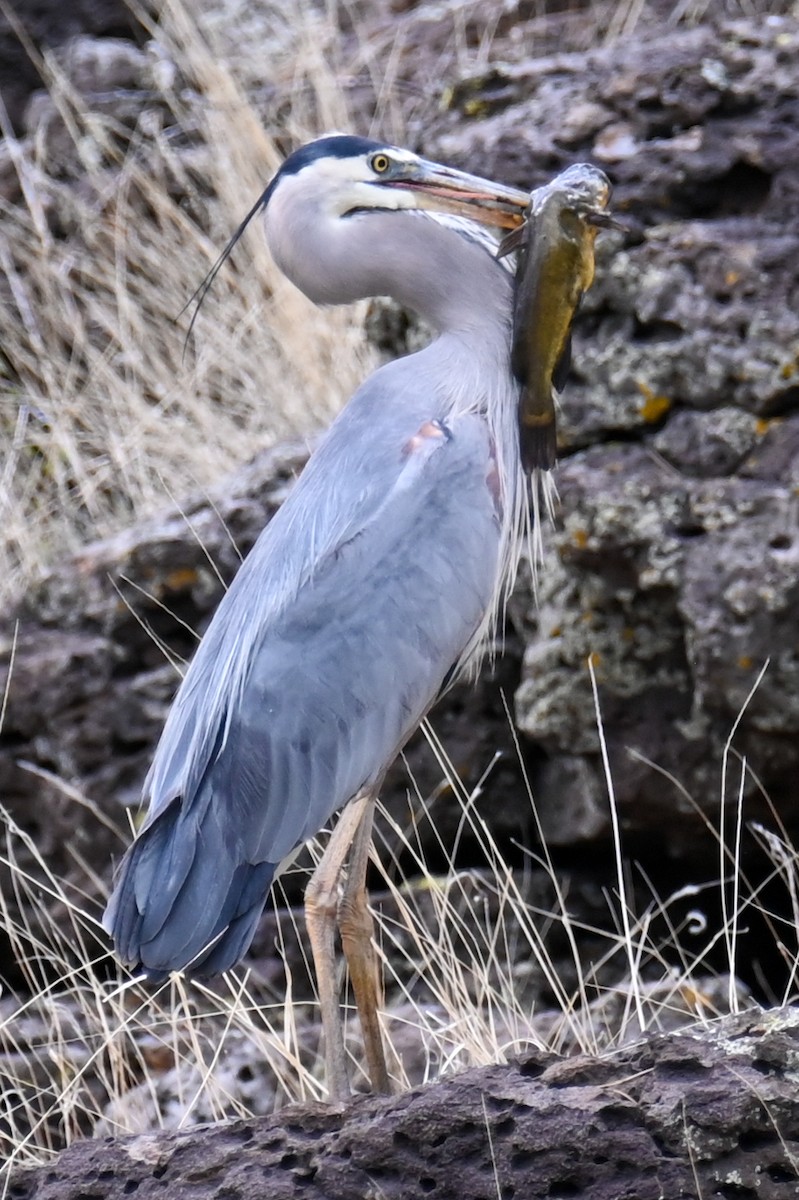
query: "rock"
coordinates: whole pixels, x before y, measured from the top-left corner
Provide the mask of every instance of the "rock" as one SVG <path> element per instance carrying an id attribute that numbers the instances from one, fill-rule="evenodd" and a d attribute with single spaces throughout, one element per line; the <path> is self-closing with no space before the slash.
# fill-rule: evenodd
<path id="1" fill-rule="evenodd" d="M 124 0 L 72 0 L 67 4 L 51 0 L 26 0 L 8 6 L 8 12 L 0 13 L 0 76 L 4 101 L 12 126 L 19 132 L 19 125 L 29 93 L 41 86 L 41 79 L 30 55 L 17 34 L 19 29 L 38 50 L 52 49 L 78 36 L 129 38 L 135 37 L 141 26 Z M 146 4 L 142 7 L 146 13 L 151 6 Z"/>
<path id="2" fill-rule="evenodd" d="M 95 175 L 104 165 L 118 166 L 115 153 L 121 139 L 127 140 L 142 118 L 145 103 L 153 104 L 156 95 L 150 91 L 153 63 L 151 57 L 128 40 L 117 38 L 94 38 L 85 36 L 72 39 L 52 54 L 53 80 L 49 88 L 32 92 L 23 114 L 23 131 L 37 143 L 37 164 L 53 177 L 81 179 L 85 175 L 87 155 Z M 86 110 L 91 111 L 94 136 L 82 136 Z M 96 133 L 101 124 L 105 127 L 101 136 Z"/>
<path id="3" fill-rule="evenodd" d="M 90 101 L 106 93 L 117 93 L 121 91 L 142 90 L 149 81 L 150 59 L 146 52 L 139 49 L 128 39 L 106 37 L 98 38 L 83 36 L 71 39 L 56 56 L 60 67 L 69 82 L 81 96 Z"/>
<path id="4" fill-rule="evenodd" d="M 590 657 L 596 672 L 604 733 L 610 746 L 614 791 L 626 829 L 663 828 L 667 851 L 679 857 L 691 844 L 685 833 L 698 812 L 674 825 L 666 814 L 683 810 L 680 787 L 695 798 L 699 811 L 712 811 L 719 801 L 725 742 L 741 714 L 734 744 L 756 771 L 768 773 L 768 796 L 793 829 L 797 815 L 789 797 L 799 762 L 795 613 L 798 600 L 794 486 L 789 479 L 703 478 L 666 469 L 642 447 L 624 446 L 587 450 L 568 459 L 561 468 L 562 526 L 555 539 L 557 558 L 541 581 L 540 609 L 527 608 L 527 620 L 536 630 L 528 643 L 517 701 L 519 727 L 556 762 L 579 754 L 595 779 L 586 796 L 603 787 L 604 774 L 598 751 L 597 719 L 586 664 Z M 532 779 L 546 830 L 562 835 L 562 795 L 548 787 L 546 773 Z M 748 816 L 769 822 L 768 804 L 752 776 L 744 786 Z M 748 705 L 748 695 L 767 660 L 770 665 Z"/>
<path id="5" fill-rule="evenodd" d="M 663 1197 L 724 1194 L 783 1200 L 799 1187 L 796 1159 L 799 1127 L 795 1064 L 799 1047 L 799 1020 L 794 1009 L 773 1009 L 695 1026 L 676 1034 L 652 1036 L 606 1057 L 557 1058 L 529 1048 L 510 1064 L 475 1069 L 396 1097 L 361 1097 L 348 1104 L 292 1106 L 272 1117 L 219 1123 L 197 1130 L 149 1133 L 130 1138 L 79 1141 L 41 1168 L 13 1171 L 8 1192 L 16 1200 L 76 1200 L 90 1196 L 111 1200 L 134 1193 L 142 1200 L 174 1192 L 189 1200 L 202 1196 L 338 1198 L 379 1195 L 389 1200 L 414 1195 L 470 1199 L 495 1194 L 530 1198 L 589 1194 L 593 1200 L 659 1200 Z"/>
<path id="6" fill-rule="evenodd" d="M 758 424 L 755 418 L 739 409 L 726 406 L 706 413 L 686 409 L 674 413 L 663 428 L 652 440 L 653 448 L 681 472 L 706 478 L 731 474 L 742 462 L 759 441 Z"/>
<path id="7" fill-rule="evenodd" d="M 597 278 L 575 326 L 572 374 L 562 398 L 559 438 L 563 458 L 555 476 L 563 505 L 541 589 L 541 608 L 522 602 L 526 649 L 515 714 L 535 754 L 530 765 L 533 788 L 548 836 L 596 839 L 609 829 L 599 798 L 606 790 L 586 660 L 595 661 L 604 730 L 609 742 L 615 796 L 627 834 L 664 829 L 670 854 L 691 855 L 693 817 L 684 812 L 686 794 L 711 818 L 720 807 L 723 748 L 735 725 L 735 754 L 745 754 L 751 772 L 745 787 L 745 815 L 766 820 L 766 793 L 795 836 L 799 829 L 794 792 L 799 734 L 793 701 L 797 655 L 795 573 L 799 319 L 793 299 L 799 288 L 799 243 L 785 214 L 799 214 L 799 177 L 787 113 L 799 113 L 799 81 L 793 66 L 799 42 L 797 21 L 777 16 L 753 28 L 745 22 L 711 21 L 705 28 L 662 30 L 643 25 L 632 40 L 578 54 L 517 59 L 504 70 L 505 95 L 498 105 L 496 78 L 471 79 L 468 93 L 456 93 L 426 150 L 457 162 L 480 161 L 486 171 L 529 187 L 580 158 L 599 158 L 614 184 L 613 208 L 630 224 L 626 234 L 599 238 Z M 740 719 L 749 691 L 767 659 L 771 664 Z M 760 793 L 753 775 L 769 779 Z"/>

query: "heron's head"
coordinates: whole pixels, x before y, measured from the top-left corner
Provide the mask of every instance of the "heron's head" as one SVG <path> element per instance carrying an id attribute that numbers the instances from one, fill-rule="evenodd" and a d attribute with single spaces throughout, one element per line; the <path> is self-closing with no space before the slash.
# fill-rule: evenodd
<path id="1" fill-rule="evenodd" d="M 520 224 L 524 208 L 529 204 L 529 194 L 425 159 L 407 150 L 365 138 L 342 135 L 327 136 L 298 149 L 286 160 L 262 198 L 265 209 L 282 218 L 294 211 L 326 222 L 356 215 L 401 210 L 423 210 L 459 215 L 493 226 L 512 229 Z"/>
<path id="2" fill-rule="evenodd" d="M 341 302 L 360 294 L 354 280 L 365 249 L 342 235 L 353 230 L 355 223 L 374 215 L 414 211 L 445 219 L 464 218 L 475 224 L 510 230 L 520 225 L 530 200 L 529 193 L 424 159 L 410 151 L 370 139 L 346 135 L 332 135 L 312 142 L 291 153 L 237 230 L 205 282 L 211 282 L 251 220 L 262 211 L 268 243 L 279 266 L 312 298 L 324 302 Z M 386 251 L 392 248 L 392 226 L 383 226 Z M 347 276 L 352 285 L 352 296 L 341 290 Z M 338 246 L 341 259 L 332 264 Z"/>
<path id="3" fill-rule="evenodd" d="M 429 281 L 434 266 L 446 274 L 453 242 L 428 230 L 430 217 L 463 230 L 468 218 L 467 237 L 476 240 L 475 225 L 512 228 L 520 223 L 528 196 L 521 191 L 427 160 L 407 150 L 368 139 L 339 135 L 325 137 L 298 150 L 288 158 L 264 196 L 264 227 L 271 252 L 284 273 L 312 299 L 322 303 L 339 303 L 369 295 L 390 294 L 421 310 L 430 294 Z M 408 222 L 409 212 L 429 220 Z M 489 236 L 482 241 L 496 248 Z"/>

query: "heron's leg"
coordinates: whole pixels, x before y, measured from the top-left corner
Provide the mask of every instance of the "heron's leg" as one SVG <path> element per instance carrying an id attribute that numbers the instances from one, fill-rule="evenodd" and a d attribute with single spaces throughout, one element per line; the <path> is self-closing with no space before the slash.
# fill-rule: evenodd
<path id="1" fill-rule="evenodd" d="M 365 879 L 371 842 L 376 795 L 370 795 L 353 838 L 347 875 L 339 905 L 338 920 L 343 950 L 347 961 L 356 1004 L 360 1019 L 372 1091 L 387 1093 L 392 1091 L 379 1021 L 380 989 L 378 967 L 373 938 L 373 922 L 366 895 Z"/>
<path id="2" fill-rule="evenodd" d="M 326 1075 L 330 1100 L 345 1099 L 350 1095 L 340 1006 L 335 947 L 335 940 L 339 903 L 339 882 L 343 863 L 364 813 L 373 804 L 370 794 L 356 796 L 343 810 L 321 858 L 306 889 L 305 900 L 306 923 L 314 961 L 325 1049 Z"/>

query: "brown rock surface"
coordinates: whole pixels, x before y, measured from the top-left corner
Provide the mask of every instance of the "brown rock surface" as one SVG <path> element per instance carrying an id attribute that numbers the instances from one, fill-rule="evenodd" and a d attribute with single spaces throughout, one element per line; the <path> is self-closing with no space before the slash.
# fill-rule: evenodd
<path id="1" fill-rule="evenodd" d="M 331 1200 L 360 1200 L 364 1197 L 511 1198 L 590 1196 L 592 1200 L 670 1200 L 685 1197 L 785 1200 L 799 1191 L 799 1105 L 796 1076 L 799 1047 L 799 1018 L 793 1009 L 752 1013 L 668 1036 L 653 1037 L 606 1058 L 555 1059 L 531 1050 L 509 1065 L 476 1069 L 394 1098 L 363 1097 L 346 1106 L 290 1107 L 274 1117 L 218 1124 L 200 1130 L 76 1143 L 45 1167 L 12 1174 L 8 1194 L 14 1200 L 110 1200 L 134 1194 L 142 1200 L 164 1195 L 221 1200 L 282 1200 L 300 1196 Z"/>
<path id="2" fill-rule="evenodd" d="M 456 87 L 432 150 L 457 161 L 473 160 L 515 182 L 540 181 L 578 158 L 600 161 L 614 182 L 614 208 L 631 219 L 629 235 L 600 242 L 597 279 L 577 325 L 572 376 L 563 398 L 559 526 L 542 584 L 540 610 L 523 602 L 526 653 L 515 713 L 529 744 L 544 752 L 532 765 L 532 779 L 547 830 L 556 841 L 594 840 L 609 823 L 591 797 L 605 795 L 586 658 L 593 654 L 622 824 L 632 832 L 667 830 L 667 849 L 677 857 L 690 852 L 690 809 L 668 771 L 706 814 L 719 807 L 722 749 L 764 664 L 770 664 L 737 729 L 735 745 L 792 831 L 796 829 L 795 781 L 799 772 L 797 530 L 799 467 L 799 320 L 797 316 L 799 180 L 792 143 L 799 113 L 799 26 L 774 15 L 756 22 L 719 21 L 690 30 L 638 29 L 635 38 L 583 54 L 555 54 L 495 68 Z M 748 816 L 766 815 L 764 795 L 750 774 L 744 786 Z"/>

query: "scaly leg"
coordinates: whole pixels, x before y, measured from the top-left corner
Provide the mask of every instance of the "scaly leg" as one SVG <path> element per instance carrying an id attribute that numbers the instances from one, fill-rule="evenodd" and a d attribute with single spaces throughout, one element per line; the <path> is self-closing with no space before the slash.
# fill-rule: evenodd
<path id="1" fill-rule="evenodd" d="M 372 835 L 375 795 L 370 795 L 353 838 L 347 875 L 338 911 L 338 922 L 343 950 L 347 961 L 356 1004 L 360 1019 L 372 1091 L 386 1093 L 392 1092 L 378 1016 L 380 987 L 377 960 L 374 948 L 372 917 L 368 907 L 365 880 Z"/>
<path id="2" fill-rule="evenodd" d="M 315 966 L 325 1049 L 326 1074 L 329 1100 L 344 1100 L 350 1096 L 339 995 L 335 946 L 335 936 L 339 904 L 338 886 L 343 864 L 353 839 L 365 813 L 371 810 L 373 799 L 370 793 L 362 793 L 348 803 L 341 814 L 322 857 L 311 878 L 305 893 L 305 918 Z"/>

